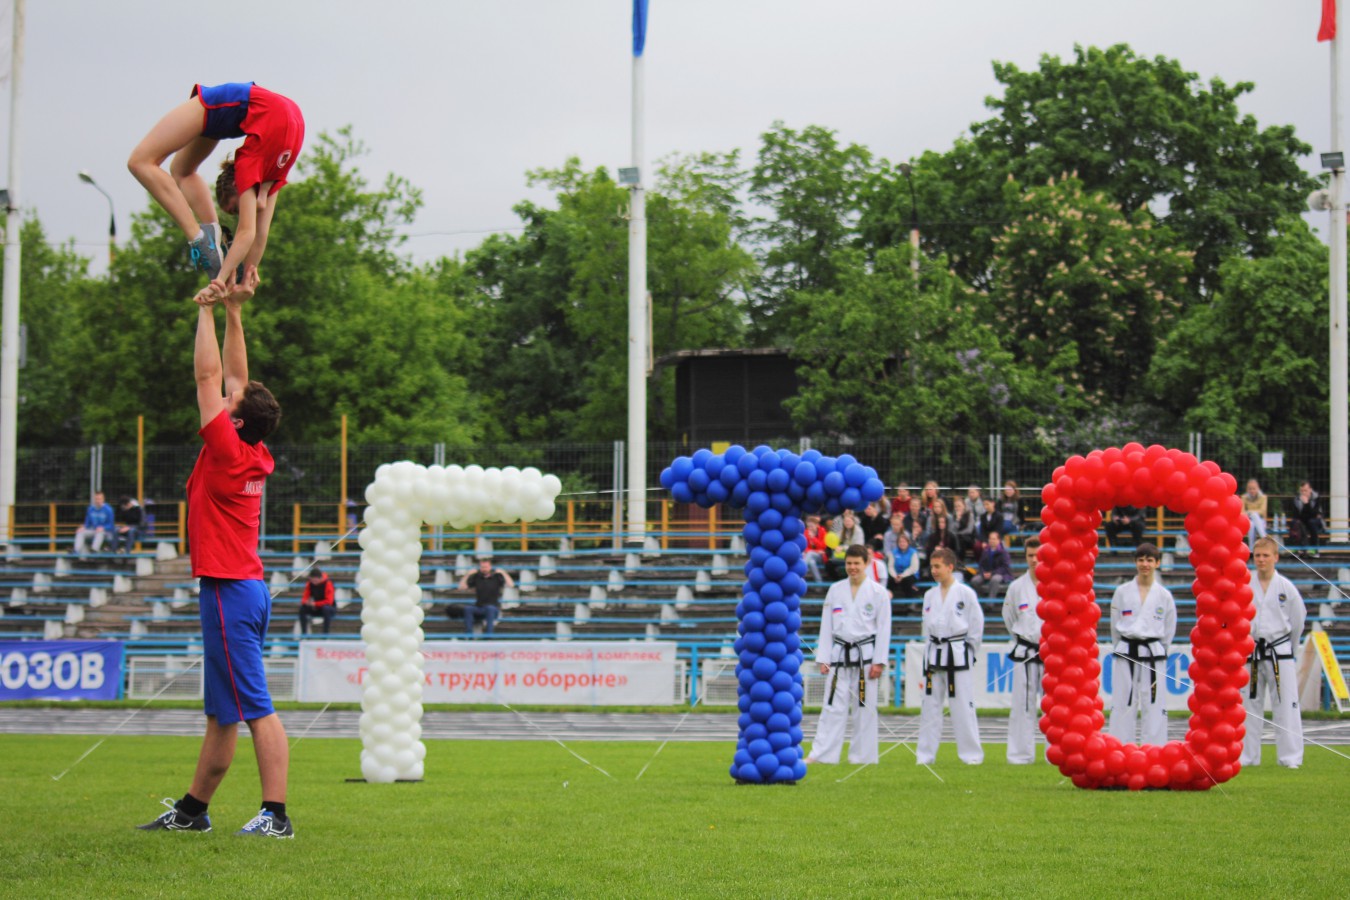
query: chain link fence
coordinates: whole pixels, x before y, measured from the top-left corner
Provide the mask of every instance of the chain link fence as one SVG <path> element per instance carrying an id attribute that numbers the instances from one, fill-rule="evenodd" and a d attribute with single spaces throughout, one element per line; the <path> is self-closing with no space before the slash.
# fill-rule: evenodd
<path id="1" fill-rule="evenodd" d="M 266 484 L 266 514 L 275 531 L 284 530 L 295 504 L 338 504 L 344 495 L 360 503 L 379 465 L 405 459 L 425 465 L 535 466 L 562 479 L 564 496 L 595 503 L 598 517 L 612 507 L 616 489 L 624 487 L 622 442 L 548 444 L 522 443 L 463 446 L 440 444 L 382 444 L 348 445 L 345 486 L 340 444 L 270 446 L 277 468 Z M 774 443 L 800 452 L 813 447 L 829 456 L 848 452 L 876 470 L 890 488 L 936 480 L 946 492 L 974 484 L 993 491 L 1009 478 L 1033 493 L 1070 455 L 1087 453 L 1096 446 L 1067 437 L 1053 438 L 1042 435 L 985 435 L 920 436 L 848 440 L 791 438 Z M 139 461 L 135 445 L 102 445 L 68 448 L 19 448 L 17 459 L 16 521 L 46 522 L 55 503 L 60 521 L 79 521 L 91 490 L 102 489 L 114 503 L 120 495 L 147 497 L 160 504 L 181 501 L 200 445 L 148 445 Z M 1329 439 L 1318 435 L 1218 437 L 1193 433 L 1138 436 L 1124 439 L 1181 448 L 1216 462 L 1243 483 L 1257 477 L 1266 493 L 1276 497 L 1292 495 L 1304 479 L 1325 495 L 1330 477 Z M 659 498 L 659 472 L 677 456 L 698 448 L 675 442 L 651 442 L 647 452 L 650 499 Z"/>

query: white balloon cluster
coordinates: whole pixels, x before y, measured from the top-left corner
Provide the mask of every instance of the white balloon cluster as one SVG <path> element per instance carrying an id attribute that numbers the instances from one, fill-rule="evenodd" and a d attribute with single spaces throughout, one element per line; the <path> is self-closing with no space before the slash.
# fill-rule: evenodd
<path id="1" fill-rule="evenodd" d="M 362 551 L 359 573 L 359 592 L 363 601 L 361 634 L 366 646 L 367 670 L 364 680 L 359 730 L 362 739 L 361 770 L 367 782 L 387 783 L 422 778 L 425 747 L 421 741 L 423 667 L 421 590 L 418 586 L 422 523 L 426 522 L 464 528 L 483 522 L 536 521 L 552 517 L 561 483 L 555 475 L 544 475 L 537 469 L 424 466 L 407 461 L 381 465 L 364 495 L 368 503 L 359 540 Z"/>

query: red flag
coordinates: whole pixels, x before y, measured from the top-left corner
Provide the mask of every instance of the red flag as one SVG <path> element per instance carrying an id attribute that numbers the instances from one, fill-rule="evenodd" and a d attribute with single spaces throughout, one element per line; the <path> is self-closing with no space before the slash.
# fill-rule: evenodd
<path id="1" fill-rule="evenodd" d="M 1336 0 L 1322 0 L 1322 16 L 1317 38 L 1318 42 L 1333 40 L 1336 36 Z"/>

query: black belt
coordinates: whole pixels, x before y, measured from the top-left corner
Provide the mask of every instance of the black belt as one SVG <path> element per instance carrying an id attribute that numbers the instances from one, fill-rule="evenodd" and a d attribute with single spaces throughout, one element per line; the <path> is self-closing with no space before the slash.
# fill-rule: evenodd
<path id="1" fill-rule="evenodd" d="M 1130 690 L 1127 696 L 1127 705 L 1133 704 L 1134 684 L 1134 678 L 1137 662 L 1142 661 L 1154 662 L 1158 659 L 1167 659 L 1164 657 L 1145 656 L 1139 651 L 1147 649 L 1148 645 L 1162 639 L 1149 639 L 1137 640 L 1130 638 L 1123 638 L 1127 645 L 1127 654 L 1123 657 L 1129 665 Z M 1156 703 L 1157 669 L 1155 665 L 1150 665 L 1150 704 Z"/>
<path id="2" fill-rule="evenodd" d="M 1013 653 L 1016 654 L 1018 648 L 1023 647 L 1028 648 L 1029 654 L 1021 658 L 1014 657 L 1014 661 L 1027 663 L 1039 661 L 1039 643 L 1030 641 L 1018 635 L 1013 635 L 1015 642 Z"/>
<path id="3" fill-rule="evenodd" d="M 967 633 L 944 638 L 930 637 L 930 644 L 939 646 L 948 645 L 945 664 L 943 667 L 947 675 L 947 693 L 949 698 L 954 698 L 954 679 L 956 668 L 950 645 L 965 640 Z M 926 681 L 925 692 L 928 696 L 932 694 L 932 667 L 928 660 L 929 654 L 925 652 L 925 669 L 924 673 Z M 966 662 L 962 669 L 969 668 L 971 662 L 970 655 L 971 651 L 967 648 Z"/>
<path id="4" fill-rule="evenodd" d="M 1293 659 L 1291 635 L 1287 633 L 1281 637 L 1269 640 L 1262 638 L 1256 639 L 1253 654 L 1249 657 L 1250 669 L 1250 680 L 1249 697 L 1254 700 L 1258 694 L 1257 676 L 1260 662 L 1268 659 L 1272 665 L 1276 698 L 1278 700 L 1280 693 L 1279 659 Z M 1277 648 L 1282 644 L 1287 644 L 1291 647 L 1288 653 L 1279 653 Z"/>
<path id="5" fill-rule="evenodd" d="M 832 664 L 833 673 L 827 705 L 832 704 L 837 684 L 839 668 L 857 668 L 859 672 L 858 694 L 860 707 L 866 706 L 866 671 L 863 666 L 862 651 L 863 646 L 875 646 L 876 637 L 872 636 L 859 641 L 850 643 L 836 636 L 833 640 L 834 645 L 843 648 L 843 659 L 837 663 Z"/>

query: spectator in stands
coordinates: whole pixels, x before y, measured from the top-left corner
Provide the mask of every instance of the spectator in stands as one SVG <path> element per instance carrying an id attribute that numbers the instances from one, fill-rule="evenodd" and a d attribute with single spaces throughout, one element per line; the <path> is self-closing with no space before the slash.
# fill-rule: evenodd
<path id="1" fill-rule="evenodd" d="M 1002 497 L 999 503 L 999 510 L 1002 520 L 1002 527 L 999 531 L 1003 538 L 1007 539 L 1019 533 L 1023 527 L 1024 518 L 1023 503 L 1017 483 L 1010 479 L 1004 482 Z"/>
<path id="2" fill-rule="evenodd" d="M 983 511 L 979 518 L 979 537 L 975 547 L 975 556 L 977 560 L 983 553 L 987 544 L 987 538 L 990 533 L 998 532 L 1002 535 L 1003 520 L 996 503 L 991 497 L 982 499 Z"/>
<path id="3" fill-rule="evenodd" d="M 918 497 L 911 497 L 909 509 L 905 519 L 905 529 L 910 534 L 911 540 L 916 546 L 922 547 L 929 530 L 929 512 L 922 507 L 922 500 Z"/>
<path id="4" fill-rule="evenodd" d="M 1250 478 L 1246 486 L 1246 492 L 1242 495 L 1243 509 L 1249 520 L 1248 537 L 1249 546 L 1254 548 L 1256 539 L 1267 536 L 1268 498 L 1261 490 L 1258 481 Z"/>
<path id="5" fill-rule="evenodd" d="M 1320 508 L 1318 495 L 1312 488 L 1309 482 L 1304 481 L 1300 485 L 1297 493 L 1290 503 L 1288 542 L 1293 545 L 1315 547 L 1319 545 L 1321 537 L 1326 531 L 1326 525 Z"/>
<path id="6" fill-rule="evenodd" d="M 134 497 L 124 496 L 119 499 L 119 505 L 115 518 L 116 522 L 113 548 L 115 553 L 129 554 L 141 539 L 145 518 L 145 512 Z"/>
<path id="7" fill-rule="evenodd" d="M 81 559 L 88 555 L 90 544 L 95 553 L 101 552 L 104 543 L 114 535 L 115 527 L 114 509 L 105 503 L 105 494 L 101 491 L 95 491 L 92 496 L 92 502 L 87 508 L 85 517 L 82 524 L 77 530 L 74 542 L 74 550 Z"/>
<path id="8" fill-rule="evenodd" d="M 972 485 L 967 488 L 966 498 L 965 498 L 967 507 L 971 510 L 973 514 L 978 515 L 983 507 L 983 498 L 980 486 Z"/>
<path id="9" fill-rule="evenodd" d="M 463 614 L 467 636 L 474 637 L 474 626 L 477 620 L 483 619 L 485 635 L 493 635 L 495 622 L 499 614 L 503 588 L 514 587 L 514 582 L 508 573 L 494 567 L 490 558 L 484 557 L 478 560 L 478 569 L 461 578 L 458 586 L 460 590 L 475 590 L 476 603 L 463 605 Z"/>
<path id="10" fill-rule="evenodd" d="M 953 500 L 953 510 L 951 526 L 953 532 L 959 542 L 961 549 L 959 561 L 963 562 L 968 558 L 978 558 L 974 554 L 974 547 L 978 540 L 978 520 L 974 513 L 968 506 L 964 498 L 958 497 Z"/>
<path id="11" fill-rule="evenodd" d="M 938 511 L 931 516 L 932 527 L 925 544 L 925 556 L 931 560 L 936 549 L 945 548 L 951 551 L 959 560 L 961 551 L 960 545 L 955 535 L 950 529 L 950 522 L 949 517 L 944 511 Z"/>
<path id="12" fill-rule="evenodd" d="M 978 571 L 970 582 L 972 588 L 978 592 L 982 591 L 986 597 L 992 598 L 1003 592 L 1003 587 L 1013 580 L 1009 549 L 1002 544 L 1001 535 L 998 531 L 993 531 L 987 537 L 986 547 L 978 562 Z"/>
<path id="13" fill-rule="evenodd" d="M 835 539 L 827 566 L 827 578 L 834 580 L 838 578 L 840 566 L 845 564 L 847 548 L 854 545 L 866 546 L 866 540 L 862 527 L 858 522 L 856 513 L 850 509 L 845 509 L 833 527 Z"/>
<path id="14" fill-rule="evenodd" d="M 322 617 L 322 634 L 329 634 L 336 610 L 334 585 L 330 577 L 316 566 L 310 570 L 302 595 L 299 611 L 299 621 L 302 635 L 308 635 L 310 631 L 310 621 L 313 616 Z"/>
<path id="15" fill-rule="evenodd" d="M 878 763 L 877 712 L 879 704 L 879 681 L 890 655 L 891 623 L 890 601 L 883 587 L 866 577 L 867 549 L 857 544 L 846 548 L 845 566 L 848 577 L 832 585 L 825 598 L 815 658 L 821 675 L 827 676 L 826 697 L 810 754 L 804 761 L 808 764 L 838 764 L 849 716 L 853 722 L 848 761 L 856 765 Z"/>
<path id="16" fill-rule="evenodd" d="M 868 555 L 865 571 L 866 577 L 881 586 L 886 593 L 888 599 L 892 598 L 892 594 L 888 587 L 889 577 L 887 561 L 882 548 L 883 538 L 879 535 L 873 539 L 873 543 L 867 547 Z"/>
<path id="17" fill-rule="evenodd" d="M 1015 644 L 1009 656 L 1014 663 L 1013 680 L 1006 759 L 1009 764 L 1031 764 L 1035 758 L 1035 737 L 1041 709 L 1043 666 L 1039 654 L 1042 623 L 1037 613 L 1038 596 L 1035 568 L 1040 539 L 1032 535 L 1024 543 L 1027 571 L 1009 585 L 1002 607 L 1002 618 Z"/>
<path id="18" fill-rule="evenodd" d="M 1160 558 L 1159 550 L 1152 543 L 1142 543 L 1135 549 L 1136 577 L 1116 588 L 1110 604 L 1110 629 L 1113 646 L 1112 703 L 1108 732 L 1123 743 L 1164 745 L 1167 740 L 1166 690 L 1159 692 L 1159 682 L 1165 681 L 1168 653 L 1176 631 L 1176 608 L 1173 596 L 1155 577 Z"/>
<path id="19" fill-rule="evenodd" d="M 1129 505 L 1118 505 L 1112 508 L 1109 520 L 1103 524 L 1111 547 L 1122 547 L 1121 535 L 1127 531 L 1131 538 L 1130 546 L 1137 546 L 1143 542 L 1145 526 L 1145 511 L 1137 507 Z"/>
<path id="20" fill-rule="evenodd" d="M 917 583 L 920 566 L 920 555 L 911 543 L 908 535 L 902 530 L 896 536 L 894 546 L 887 555 L 889 579 L 888 585 L 895 598 L 912 599 L 918 596 Z"/>
<path id="21" fill-rule="evenodd" d="M 1244 766 L 1260 765 L 1265 701 L 1269 697 L 1275 734 L 1278 765 L 1298 769 L 1303 761 L 1303 741 L 1298 699 L 1297 665 L 1295 659 L 1306 617 L 1305 603 L 1296 585 L 1274 569 L 1278 558 L 1278 544 L 1268 536 L 1255 541 L 1253 552 L 1256 574 L 1251 583 L 1256 609 L 1250 634 L 1256 645 L 1248 661 L 1251 672 L 1251 682 L 1244 701 L 1247 713 L 1246 730 L 1240 763 Z"/>
<path id="22" fill-rule="evenodd" d="M 921 709 L 916 755 L 918 765 L 934 763 L 941 737 L 944 699 L 948 703 L 960 761 L 972 765 L 982 764 L 983 756 L 973 698 L 974 688 L 972 666 L 982 642 L 983 614 L 977 596 L 968 585 L 957 582 L 955 574 L 958 561 L 948 549 L 940 548 L 929 561 L 936 584 L 924 595 L 922 637 L 926 643 L 924 663 L 925 686 Z"/>
<path id="23" fill-rule="evenodd" d="M 923 508 L 931 513 L 934 504 L 941 501 L 939 485 L 937 481 L 931 479 L 926 481 L 921 494 L 921 504 Z"/>
<path id="24" fill-rule="evenodd" d="M 874 538 L 885 533 L 889 524 L 889 517 L 882 515 L 876 502 L 870 502 L 865 507 L 859 519 L 865 539 L 865 545 L 871 547 Z"/>
<path id="25" fill-rule="evenodd" d="M 804 532 L 806 540 L 806 549 L 803 555 L 811 581 L 818 582 L 822 580 L 820 566 L 827 561 L 826 531 L 818 514 L 807 514 Z"/>
<path id="26" fill-rule="evenodd" d="M 143 541 L 154 537 L 155 533 L 156 515 L 156 505 L 154 500 L 149 497 L 145 497 L 143 504 L 144 518 L 141 538 Z"/>
<path id="27" fill-rule="evenodd" d="M 187 484 L 190 549 L 193 574 L 200 579 L 199 606 L 203 645 L 206 731 L 191 788 L 168 812 L 141 828 L 147 830 L 210 831 L 207 806 L 233 762 L 239 721 L 248 723 L 259 770 L 263 808 L 237 835 L 291 839 L 295 830 L 285 810 L 289 756 L 286 732 L 271 703 L 263 660 L 263 646 L 272 603 L 257 550 L 261 504 L 266 477 L 274 470 L 273 457 L 262 442 L 280 421 L 280 406 L 265 386 L 249 379 L 241 309 L 258 284 L 256 267 L 247 268 L 243 284 L 235 284 L 223 297 L 213 285 L 199 292 L 194 357 L 194 371 L 203 445 Z M 223 301 L 226 310 L 223 348 L 217 344 L 214 305 Z"/>
<path id="28" fill-rule="evenodd" d="M 360 522 L 360 512 L 359 507 L 355 499 L 349 498 L 346 501 L 346 524 L 348 532 L 356 530 L 359 526 Z"/>
<path id="29" fill-rule="evenodd" d="M 907 513 L 910 507 L 911 493 L 906 485 L 902 485 L 897 490 L 890 502 L 890 513 L 893 515 L 897 513 L 903 515 Z"/>

